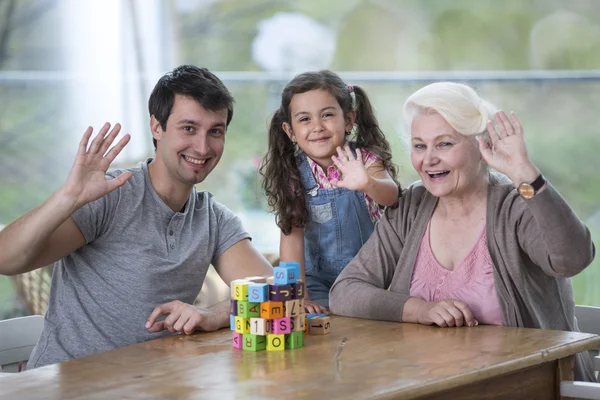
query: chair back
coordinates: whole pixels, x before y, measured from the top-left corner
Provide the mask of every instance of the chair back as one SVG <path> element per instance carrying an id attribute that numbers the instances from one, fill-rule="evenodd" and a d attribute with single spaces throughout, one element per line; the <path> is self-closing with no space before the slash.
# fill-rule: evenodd
<path id="1" fill-rule="evenodd" d="M 37 315 L 29 316 L 5 320 L 0 321 L 0 371 L 5 372 L 19 372 L 25 369 L 26 363 L 29 359 L 30 355 L 40 336 L 44 325 L 44 317 Z"/>

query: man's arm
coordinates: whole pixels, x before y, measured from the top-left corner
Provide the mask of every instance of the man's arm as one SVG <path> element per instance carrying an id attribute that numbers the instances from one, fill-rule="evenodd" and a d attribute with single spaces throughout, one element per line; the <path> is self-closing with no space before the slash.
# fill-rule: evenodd
<path id="1" fill-rule="evenodd" d="M 264 276 L 273 274 L 273 269 L 271 265 L 251 244 L 250 239 L 244 239 L 229 247 L 213 264 L 216 271 L 226 284 L 230 285 L 231 281 L 237 279 L 241 279 L 252 276 Z"/>
<path id="2" fill-rule="evenodd" d="M 80 143 L 75 161 L 64 186 L 42 204 L 10 224 L 0 232 L 0 275 L 15 275 L 36 269 L 60 259 L 85 244 L 85 238 L 71 217 L 73 213 L 84 205 L 105 195 L 123 185 L 132 174 L 127 172 L 111 180 L 107 180 L 105 174 L 114 159 L 129 141 L 129 134 L 121 139 L 118 144 L 108 150 L 120 131 L 120 127 L 118 123 L 109 134 L 110 124 L 106 123 L 87 149 L 92 132 L 91 127 L 86 130 Z"/>
<path id="3" fill-rule="evenodd" d="M 179 301 L 175 301 L 157 306 L 149 316 L 146 326 L 149 332 L 159 332 L 166 329 L 172 332 L 183 332 L 188 335 L 199 329 L 205 331 L 212 331 L 229 326 L 230 321 L 229 314 L 229 300 L 226 300 L 206 309 L 202 309 Z M 229 247 L 213 264 L 214 268 L 226 284 L 230 285 L 232 280 L 255 276 L 273 275 L 273 269 L 269 262 L 252 246 L 249 239 L 244 239 Z M 165 314 L 170 314 L 164 321 L 158 321 L 158 317 Z"/>
<path id="4" fill-rule="evenodd" d="M 0 275 L 15 275 L 31 271 L 54 262 L 69 254 L 85 244 L 85 238 L 72 218 L 73 208 L 72 200 L 59 190 L 41 205 L 35 208 L 9 225 L 0 232 Z"/>

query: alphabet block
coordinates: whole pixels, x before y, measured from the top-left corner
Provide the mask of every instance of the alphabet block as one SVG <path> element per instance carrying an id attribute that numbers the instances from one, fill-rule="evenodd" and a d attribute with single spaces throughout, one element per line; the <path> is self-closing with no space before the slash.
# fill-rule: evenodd
<path id="1" fill-rule="evenodd" d="M 266 336 L 261 336 L 250 334 L 243 334 L 243 350 L 248 351 L 255 351 L 264 350 L 266 347 Z"/>
<path id="2" fill-rule="evenodd" d="M 235 317 L 235 327 L 237 328 L 234 330 L 238 333 L 242 334 L 246 334 L 250 333 L 250 321 L 249 319 L 238 316 Z"/>
<path id="3" fill-rule="evenodd" d="M 235 317 L 234 315 L 230 315 L 230 329 L 231 331 L 235 331 Z"/>
<path id="4" fill-rule="evenodd" d="M 233 297 L 235 300 L 242 301 L 248 301 L 248 287 L 250 283 L 246 281 L 241 281 L 243 282 L 237 282 L 233 284 L 233 293 L 234 293 Z"/>
<path id="5" fill-rule="evenodd" d="M 278 266 L 273 269 L 274 275 L 274 285 L 285 285 L 290 284 L 295 282 L 297 278 L 296 275 L 296 271 L 295 267 L 282 266 Z"/>
<path id="6" fill-rule="evenodd" d="M 291 285 L 269 285 L 269 299 L 272 301 L 283 302 L 291 299 L 291 293 L 292 289 Z"/>
<path id="7" fill-rule="evenodd" d="M 287 267 L 293 267 L 295 271 L 295 276 L 296 280 L 300 279 L 300 264 L 297 262 L 286 262 L 284 261 L 279 263 L 279 266 L 282 267 L 286 266 Z"/>
<path id="8" fill-rule="evenodd" d="M 330 317 L 326 316 L 322 317 L 315 317 L 310 319 L 310 334 L 317 334 L 322 335 L 330 333 L 331 326 L 330 323 Z"/>
<path id="9" fill-rule="evenodd" d="M 230 299 L 230 314 L 237 316 L 238 310 L 238 306 L 237 304 L 238 300 L 232 299 Z"/>
<path id="10" fill-rule="evenodd" d="M 300 301 L 298 300 L 289 300 L 284 303 L 285 312 L 285 316 L 288 317 L 295 317 L 301 314 L 301 310 L 299 305 Z"/>
<path id="11" fill-rule="evenodd" d="M 285 318 L 281 318 L 275 319 L 273 321 L 273 333 L 276 334 L 287 334 L 291 332 L 291 328 L 290 319 L 289 317 L 283 317 Z"/>
<path id="12" fill-rule="evenodd" d="M 293 284 L 292 285 L 292 298 L 295 299 L 304 299 L 305 293 L 305 285 L 303 281 L 302 280 L 298 280 Z"/>
<path id="13" fill-rule="evenodd" d="M 261 303 L 269 300 L 269 285 L 265 283 L 258 283 L 249 285 L 248 290 L 248 300 L 252 302 Z"/>
<path id="14" fill-rule="evenodd" d="M 277 351 L 284 350 L 285 348 L 285 335 L 283 334 L 268 334 L 267 337 L 267 343 L 266 350 L 269 351 Z"/>
<path id="15" fill-rule="evenodd" d="M 243 339 L 243 335 L 239 333 L 235 332 L 233 332 L 232 335 L 232 343 L 233 347 L 238 349 L 242 349 L 242 345 L 243 345 L 242 341 Z"/>
<path id="16" fill-rule="evenodd" d="M 304 344 L 304 336 L 302 331 L 295 331 L 297 332 L 292 332 L 289 334 L 285 335 L 285 348 L 288 349 L 293 349 L 302 348 Z"/>
<path id="17" fill-rule="evenodd" d="M 242 301 L 238 301 L 238 315 L 244 318 L 259 317 L 260 315 L 260 303 L 255 303 Z"/>
<path id="18" fill-rule="evenodd" d="M 250 333 L 256 335 L 265 335 L 272 332 L 272 320 L 268 319 L 260 318 L 250 318 Z"/>
<path id="19" fill-rule="evenodd" d="M 260 317 L 263 318 L 270 319 L 281 318 L 284 316 L 283 303 L 274 301 L 269 301 L 261 303 L 260 312 Z"/>

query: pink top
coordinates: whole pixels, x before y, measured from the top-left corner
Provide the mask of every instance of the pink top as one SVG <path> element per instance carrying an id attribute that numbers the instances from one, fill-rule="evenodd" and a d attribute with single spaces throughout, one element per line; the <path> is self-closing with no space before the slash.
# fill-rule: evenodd
<path id="1" fill-rule="evenodd" d="M 318 164 L 308 157 L 307 157 L 316 183 L 320 188 L 334 188 L 330 181 L 339 180 L 341 174 L 336 165 L 333 164 L 327 168 L 325 172 Z M 382 211 L 378 204 L 366 194 L 363 193 L 364 198 L 372 221 L 375 222 L 379 220 L 382 214 Z M 366 169 L 374 163 L 380 160 L 377 156 L 365 149 L 361 149 L 362 153 L 362 158 Z"/>
<path id="2" fill-rule="evenodd" d="M 481 324 L 503 325 L 500 305 L 497 296 L 492 261 L 487 247 L 485 227 L 473 249 L 453 271 L 448 270 L 439 264 L 431 250 L 430 241 L 430 220 L 425 233 L 421 242 L 414 269 L 410 287 L 410 296 L 422 299 L 426 301 L 459 300 L 468 304 L 472 311 L 476 320 Z"/>

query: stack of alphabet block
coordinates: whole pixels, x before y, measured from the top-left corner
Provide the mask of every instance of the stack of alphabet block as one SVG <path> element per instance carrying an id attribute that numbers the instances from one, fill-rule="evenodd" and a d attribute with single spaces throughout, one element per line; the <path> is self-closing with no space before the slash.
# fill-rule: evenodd
<path id="1" fill-rule="evenodd" d="M 234 348 L 250 351 L 258 351 L 262 350 L 275 351 L 300 348 L 304 346 L 304 337 L 311 329 L 311 333 L 324 334 L 329 333 L 330 327 L 329 318 L 321 314 L 311 314 L 309 319 L 304 311 L 304 296 L 305 286 L 303 281 L 299 280 L 299 263 L 282 263 L 274 269 L 274 277 L 250 277 L 245 279 L 233 281 L 231 285 L 232 295 L 230 313 L 230 322 L 232 333 L 232 343 Z M 314 324 L 314 328 L 309 328 L 308 321 Z"/>

